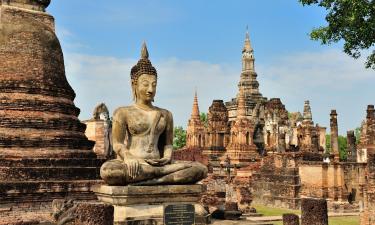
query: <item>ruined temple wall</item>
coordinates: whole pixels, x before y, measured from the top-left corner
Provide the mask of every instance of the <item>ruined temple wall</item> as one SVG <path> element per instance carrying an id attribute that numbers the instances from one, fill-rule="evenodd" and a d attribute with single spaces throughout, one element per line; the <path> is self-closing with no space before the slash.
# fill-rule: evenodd
<path id="1" fill-rule="evenodd" d="M 344 172 L 342 167 L 336 167 L 332 165 L 328 165 L 322 162 L 306 162 L 306 161 L 300 164 L 299 170 L 299 174 L 301 181 L 302 188 L 301 189 L 301 197 L 329 198 L 334 199 L 334 187 L 342 187 L 344 182 Z"/>
<path id="2" fill-rule="evenodd" d="M 360 210 L 363 206 L 363 194 L 364 190 L 363 188 L 365 181 L 365 164 L 353 163 L 341 163 L 329 164 L 321 162 L 310 162 L 302 161 L 299 168 L 299 173 L 301 181 L 301 197 L 325 198 L 329 200 L 329 209 L 337 211 L 355 211 Z"/>
<path id="3" fill-rule="evenodd" d="M 293 153 L 279 153 L 263 158 L 263 164 L 258 171 L 253 172 L 253 182 L 252 188 L 253 202 L 255 203 L 278 207 L 297 209 L 300 207 L 300 202 L 299 191 L 301 187 L 299 180 L 300 180 L 298 170 L 298 156 Z"/>
<path id="4" fill-rule="evenodd" d="M 190 161 L 194 161 L 199 162 L 205 165 L 208 165 L 208 157 L 205 155 L 203 155 L 202 150 L 201 148 L 193 147 L 191 148 L 184 148 L 176 150 L 173 151 L 172 158 L 173 160 Z"/>

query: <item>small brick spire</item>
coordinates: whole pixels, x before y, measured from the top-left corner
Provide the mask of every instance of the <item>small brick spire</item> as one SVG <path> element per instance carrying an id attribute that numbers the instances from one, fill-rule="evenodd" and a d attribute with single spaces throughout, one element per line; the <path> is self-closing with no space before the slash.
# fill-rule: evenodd
<path id="1" fill-rule="evenodd" d="M 304 109 L 303 116 L 303 120 L 308 123 L 312 123 L 312 114 L 309 100 L 306 100 L 304 103 Z"/>
<path id="2" fill-rule="evenodd" d="M 200 115 L 198 102 L 197 91 L 195 91 L 195 94 L 193 104 L 192 110 L 191 119 L 200 119 Z"/>

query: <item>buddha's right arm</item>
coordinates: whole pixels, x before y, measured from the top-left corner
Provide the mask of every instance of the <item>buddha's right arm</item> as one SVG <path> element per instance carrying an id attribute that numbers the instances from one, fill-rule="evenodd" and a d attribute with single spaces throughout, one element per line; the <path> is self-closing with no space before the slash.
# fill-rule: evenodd
<path id="1" fill-rule="evenodd" d="M 124 143 L 125 137 L 125 132 L 123 126 L 119 121 L 114 118 L 113 120 L 112 133 L 113 148 L 117 155 L 124 159 L 125 155 L 126 147 Z"/>
<path id="2" fill-rule="evenodd" d="M 126 114 L 122 108 L 118 108 L 114 113 L 113 115 L 112 134 L 113 148 L 117 155 L 122 159 L 129 158 L 128 154 L 130 154 L 128 149 L 124 142 L 125 139 L 127 135 L 126 122 Z"/>

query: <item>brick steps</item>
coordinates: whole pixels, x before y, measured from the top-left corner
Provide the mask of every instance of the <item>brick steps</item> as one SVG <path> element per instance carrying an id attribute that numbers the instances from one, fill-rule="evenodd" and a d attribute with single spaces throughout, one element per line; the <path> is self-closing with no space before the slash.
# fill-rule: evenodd
<path id="1" fill-rule="evenodd" d="M 94 146 L 95 142 L 83 138 L 71 136 L 72 137 L 56 137 L 53 139 L 48 139 L 45 137 L 34 138 L 22 137 L 15 137 L 11 138 L 7 136 L 2 136 L 0 139 L 0 148 L 8 148 L 12 147 L 25 148 L 56 148 L 85 149 L 89 150 Z"/>
<path id="2" fill-rule="evenodd" d="M 0 166 L 3 167 L 31 167 L 29 168 L 38 167 L 79 167 L 100 167 L 103 163 L 104 160 L 95 158 L 62 158 L 58 159 L 50 158 L 36 158 L 14 159 L 1 159 L 0 157 Z"/>
<path id="3" fill-rule="evenodd" d="M 91 190 L 94 185 L 98 185 L 102 184 L 102 180 L 81 180 L 67 181 L 53 180 L 44 181 L 4 182 L 0 182 L 0 206 L 6 204 L 17 202 L 38 202 L 36 201 L 45 202 L 50 202 L 54 199 L 59 199 L 64 198 L 67 196 L 78 199 L 97 199 L 94 195 Z"/>
<path id="4" fill-rule="evenodd" d="M 85 124 L 82 124 L 78 119 L 64 118 L 60 118 L 62 117 L 51 119 L 47 119 L 44 117 L 36 118 L 38 117 L 24 117 L 14 118 L 2 116 L 0 124 L 0 128 L 18 128 L 39 129 L 54 130 L 58 129 L 68 131 L 73 131 L 84 132 L 86 128 Z"/>
<path id="5" fill-rule="evenodd" d="M 0 180 L 12 181 L 23 180 L 27 181 L 32 180 L 38 181 L 39 180 L 69 180 L 84 179 L 82 180 L 97 179 L 99 176 L 100 167 L 71 167 L 67 165 L 66 167 L 0 167 Z"/>
<path id="6" fill-rule="evenodd" d="M 21 99 L 23 100 L 17 99 L 8 99 L 0 98 L 0 108 L 3 110 L 17 110 L 32 111 L 36 111 L 62 113 L 78 116 L 81 110 L 72 104 L 58 102 L 58 103 L 47 101 Z"/>

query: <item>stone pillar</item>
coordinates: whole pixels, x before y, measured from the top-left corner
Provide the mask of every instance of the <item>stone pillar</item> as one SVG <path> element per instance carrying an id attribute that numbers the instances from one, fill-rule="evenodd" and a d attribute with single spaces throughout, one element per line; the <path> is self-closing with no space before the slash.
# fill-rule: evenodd
<path id="1" fill-rule="evenodd" d="M 283 225 L 297 225 L 301 224 L 299 222 L 299 216 L 295 214 L 283 214 Z"/>
<path id="2" fill-rule="evenodd" d="M 105 145 L 105 121 L 103 120 L 97 120 L 93 119 L 91 120 L 83 121 L 86 125 L 86 127 L 85 134 L 88 139 L 92 141 L 95 141 L 95 144 L 93 150 L 98 156 L 104 157 L 106 156 Z"/>
<path id="3" fill-rule="evenodd" d="M 324 199 L 318 199 L 304 198 L 306 199 L 302 199 L 301 208 L 302 213 L 301 218 L 302 222 L 301 225 L 328 225 L 328 216 L 327 201 Z"/>
<path id="4" fill-rule="evenodd" d="M 337 162 L 339 161 L 339 154 L 338 135 L 338 129 L 337 118 L 337 114 L 336 110 L 331 110 L 330 119 L 331 138 L 331 154 L 334 154 L 334 161 Z"/>
<path id="5" fill-rule="evenodd" d="M 349 131 L 347 131 L 347 148 L 348 158 L 347 160 L 351 162 L 356 162 L 357 157 L 356 150 L 356 138 L 353 130 Z"/>
<path id="6" fill-rule="evenodd" d="M 286 139 L 285 141 L 286 136 L 285 132 L 279 132 L 278 135 L 278 152 L 280 153 L 284 153 L 286 150 Z"/>

